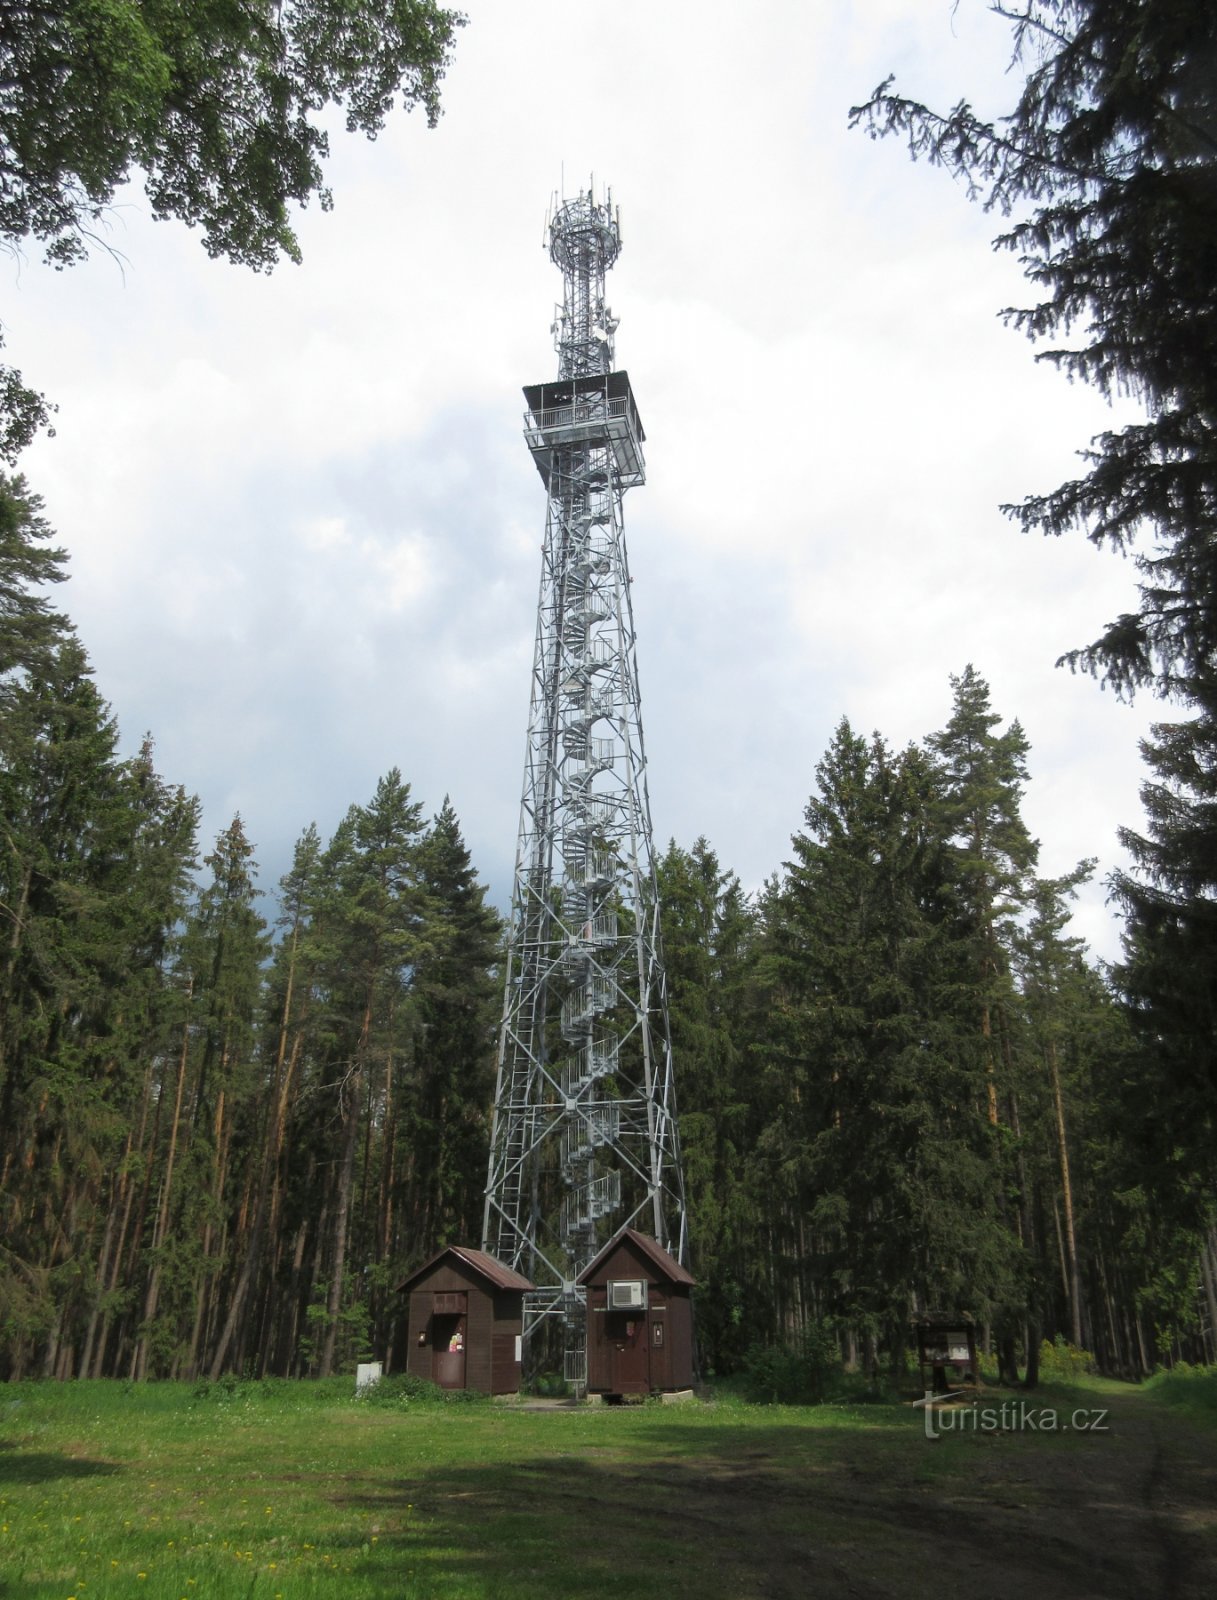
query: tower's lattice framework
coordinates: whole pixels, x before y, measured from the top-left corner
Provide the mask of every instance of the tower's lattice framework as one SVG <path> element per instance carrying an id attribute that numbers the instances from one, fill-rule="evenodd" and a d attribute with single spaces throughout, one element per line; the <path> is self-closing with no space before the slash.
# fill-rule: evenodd
<path id="1" fill-rule="evenodd" d="M 538 1284 L 526 1304 L 526 1336 L 547 1316 L 564 1317 L 567 1377 L 583 1378 L 583 1298 L 574 1281 L 616 1226 L 635 1224 L 684 1261 L 686 1230 L 630 588 L 622 515 L 624 491 L 644 482 L 643 432 L 627 374 L 614 369 L 614 320 L 605 302 L 605 275 L 620 251 L 619 217 L 590 190 L 555 206 L 548 228 L 550 257 L 563 273 L 564 296 L 553 326 L 559 362 L 557 381 L 526 387 L 525 438 L 546 489 L 548 502 L 484 1228 L 483 1247 Z"/>

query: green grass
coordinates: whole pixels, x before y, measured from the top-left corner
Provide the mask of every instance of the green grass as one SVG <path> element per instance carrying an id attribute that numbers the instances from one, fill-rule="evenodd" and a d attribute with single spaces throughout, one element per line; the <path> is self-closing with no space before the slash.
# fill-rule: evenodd
<path id="1" fill-rule="evenodd" d="M 533 1411 L 487 1403 L 456 1406 L 399 1396 L 395 1404 L 355 1402 L 346 1378 L 329 1384 L 28 1384 L 0 1387 L 0 1595 L 6 1600 L 205 1600 L 311 1600 L 407 1600 L 411 1597 L 541 1600 L 550 1596 L 634 1597 L 646 1587 L 705 1600 L 804 1592 L 814 1570 L 820 1594 L 835 1595 L 834 1578 L 864 1566 L 876 1593 L 917 1593 L 916 1572 L 930 1582 L 948 1508 L 967 1501 L 972 1524 L 987 1514 L 985 1495 L 1010 1495 L 1051 1515 L 1052 1482 L 1039 1482 L 1050 1454 L 1071 1472 L 1070 1456 L 1088 1453 L 1086 1471 L 1092 1473 L 1103 1448 L 1082 1435 L 959 1434 L 927 1443 L 920 1416 L 904 1404 L 838 1404 L 806 1409 L 721 1400 L 713 1404 Z M 1100 1388 L 1092 1381 L 1037 1396 L 1058 1409 L 1094 1403 Z M 1110 1385 L 1124 1408 L 1152 1402 Z"/>
<path id="2" fill-rule="evenodd" d="M 114 1595 L 229 1596 L 537 1595 L 583 1593 L 590 1565 L 602 1569 L 602 1592 L 626 1594 L 631 1589 L 594 1548 L 558 1537 L 564 1500 L 577 1493 L 612 1504 L 642 1469 L 701 1453 L 759 1416 L 767 1433 L 788 1429 L 792 1453 L 806 1452 L 805 1434 L 829 1423 L 827 1414 L 770 1414 L 697 1407 L 691 1413 L 660 1407 L 532 1413 L 500 1407 L 354 1403 L 346 1380 L 337 1384 L 255 1385 L 198 1392 L 187 1385 L 19 1385 L 4 1391 L 0 1483 L 0 1570 L 23 1598 Z M 635 1538 L 630 1563 L 663 1560 L 663 1521 Z M 657 1483 L 653 1498 L 662 1507 L 665 1486 Z"/>
<path id="3" fill-rule="evenodd" d="M 1187 1417 L 1191 1422 L 1217 1429 L 1217 1367 L 1188 1367 L 1184 1365 L 1171 1371 L 1158 1373 L 1147 1382 L 1146 1388 L 1156 1401 Z"/>

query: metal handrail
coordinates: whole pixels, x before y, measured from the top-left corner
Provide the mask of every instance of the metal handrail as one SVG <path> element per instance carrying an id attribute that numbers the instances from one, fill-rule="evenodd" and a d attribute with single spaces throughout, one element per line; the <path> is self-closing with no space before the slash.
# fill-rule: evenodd
<path id="1" fill-rule="evenodd" d="M 627 400 L 623 397 L 608 400 L 606 405 L 602 395 L 579 403 L 537 411 L 526 411 L 524 418 L 527 427 L 544 431 L 564 427 L 624 418 L 632 422 Z"/>

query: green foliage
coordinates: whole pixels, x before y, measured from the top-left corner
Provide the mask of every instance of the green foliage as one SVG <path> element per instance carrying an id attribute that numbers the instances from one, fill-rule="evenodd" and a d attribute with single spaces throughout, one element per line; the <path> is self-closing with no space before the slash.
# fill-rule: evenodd
<path id="1" fill-rule="evenodd" d="M 1010 509 L 1023 526 L 1055 535 L 1081 528 L 1094 543 L 1134 552 L 1142 578 L 1140 611 L 1114 620 L 1095 643 L 1064 658 L 1125 689 L 1152 682 L 1165 689 L 1206 672 L 1217 648 L 1217 595 L 1208 554 L 1217 515 L 1217 459 L 1210 420 L 1217 402 L 1217 188 L 1217 86 L 1211 66 L 1217 47 L 1217 19 L 1211 7 L 1182 5 L 1175 0 L 1035 0 L 1010 12 L 1015 58 L 1026 70 L 1018 100 L 1008 115 L 990 124 L 964 100 L 943 114 L 894 93 L 890 79 L 850 115 L 874 135 L 901 134 L 914 157 L 944 166 L 963 180 L 970 195 L 1015 219 L 996 243 L 1015 252 L 1041 300 L 1006 316 L 1035 341 L 1062 340 L 1040 356 L 1108 396 L 1131 393 L 1144 402 L 1147 420 L 1102 434 L 1090 444 L 1082 476 Z"/>
<path id="2" fill-rule="evenodd" d="M 1129 918 L 1124 958 L 1114 977 L 1125 999 L 1136 1045 L 1127 1081 L 1126 1112 L 1129 1137 L 1142 1145 L 1155 1187 L 1181 1221 L 1201 1222 L 1210 1205 L 1217 1172 L 1217 992 L 1212 981 L 1217 962 L 1217 676 L 1210 668 L 1189 681 L 1186 687 L 1195 715 L 1188 721 L 1158 723 L 1141 748 L 1152 773 L 1140 790 L 1147 821 L 1144 834 L 1125 828 L 1120 835 L 1136 866 L 1136 873 L 1118 873 L 1113 884 Z M 1154 1097 L 1157 1115 L 1147 1124 L 1137 1111 L 1147 1093 Z"/>
<path id="3" fill-rule="evenodd" d="M 43 395 L 26 386 L 19 371 L 0 364 L 0 458 L 12 465 L 20 453 L 44 427 L 52 437 L 55 430 L 49 426 L 54 407 L 50 406 Z M 3 348 L 3 338 L 0 334 L 0 348 Z"/>
<path id="4" fill-rule="evenodd" d="M 198 804 L 156 776 L 150 740 L 129 763 L 116 759 L 117 732 L 69 626 L 40 594 L 62 567 L 36 502 L 18 481 L 0 484 L 0 928 L 0 1162 L 7 1177 L 0 1206 L 0 1374 L 130 1372 L 134 1377 L 341 1369 L 370 1343 L 387 1350 L 401 1317 L 394 1287 L 412 1245 L 469 1231 L 484 1170 L 499 924 L 471 867 L 452 808 L 446 805 L 429 835 L 400 773 L 387 774 L 368 807 L 353 807 L 326 850 L 310 829 L 284 886 L 284 936 L 271 965 L 251 846 L 239 817 L 219 834 L 200 888 L 190 885 Z"/>
<path id="5" fill-rule="evenodd" d="M 698 839 L 689 853 L 672 842 L 657 868 L 673 1048 L 677 1071 L 680 1139 L 690 1231 L 690 1248 L 698 1282 L 695 1293 L 698 1336 L 704 1364 L 711 1371 L 730 1371 L 740 1363 L 749 1336 L 743 1307 L 757 1308 L 768 1299 L 756 1248 L 764 1204 L 749 1176 L 748 1155 L 758 1135 L 748 1044 L 760 1027 L 754 978 L 755 916 L 735 875 L 723 870 L 706 839 Z"/>
<path id="6" fill-rule="evenodd" d="M 530 1393 L 542 1398 L 564 1398 L 570 1395 L 570 1388 L 564 1376 L 559 1372 L 550 1371 L 541 1373 L 531 1380 L 528 1386 Z"/>
<path id="7" fill-rule="evenodd" d="M 30 673 L 47 669 L 54 649 L 72 631 L 66 619 L 54 609 L 44 588 L 65 581 L 67 553 L 48 544 L 54 533 L 43 515 L 43 501 L 29 491 L 24 477 L 0 474 L 0 712 L 8 711 L 12 689 Z"/>
<path id="8" fill-rule="evenodd" d="M 1217 1365 L 1192 1365 L 1181 1361 L 1169 1370 L 1158 1370 L 1144 1386 L 1154 1399 L 1184 1414 L 1191 1420 L 1206 1424 L 1211 1427 L 1217 1426 Z"/>
<path id="9" fill-rule="evenodd" d="M 6 91 L 0 111 L 0 234 L 14 244 L 30 236 L 46 244 L 49 258 L 60 266 L 83 257 L 91 227 L 133 170 L 141 171 L 155 214 L 200 226 L 208 253 L 261 268 L 299 254 L 286 209 L 317 194 L 328 205 L 321 167 L 329 145 L 317 115 L 332 106 L 345 113 L 347 129 L 375 136 L 395 103 L 422 108 L 432 126 L 439 116 L 439 88 L 460 16 L 425 0 L 395 0 L 386 6 L 358 0 L 289 0 L 284 6 L 148 3 L 138 0 L 57 0 L 51 5 L 6 11 L 0 37 L 6 64 Z"/>
<path id="10" fill-rule="evenodd" d="M 752 1398 L 767 1404 L 803 1405 L 821 1403 L 826 1399 L 832 1378 L 839 1375 L 839 1350 L 836 1332 L 829 1323 L 821 1321 L 805 1325 L 794 1343 L 753 1346 L 746 1354 L 743 1369 Z"/>
<path id="11" fill-rule="evenodd" d="M 1057 1334 L 1052 1342 L 1045 1340 L 1041 1347 L 1039 1368 L 1041 1377 L 1046 1380 L 1068 1382 L 1097 1371 L 1095 1359 L 1092 1354 L 1069 1343 L 1062 1334 Z"/>
<path id="12" fill-rule="evenodd" d="M 0 57 L 4 63 L 4 92 L 0 99 L 0 241 L 15 250 L 31 239 L 43 244 L 47 260 L 59 268 L 82 260 L 97 241 L 99 225 L 118 188 L 139 173 L 156 219 L 174 218 L 200 230 L 208 254 L 267 271 L 281 258 L 301 259 L 290 211 L 315 197 L 325 210 L 332 202 L 323 177 L 329 146 L 325 114 L 343 114 L 347 130 L 374 138 L 394 108 L 422 108 L 431 127 L 440 115 L 439 90 L 462 16 L 427 0 L 285 0 L 284 4 L 164 0 L 50 0 L 37 6 L 5 6 L 0 14 Z M 0 367 L 0 457 L 10 461 L 49 420 L 49 407 L 13 368 Z"/>
<path id="13" fill-rule="evenodd" d="M 934 769 L 915 748 L 894 756 L 881 739 L 862 740 L 843 722 L 817 772 L 818 790 L 806 808 L 807 830 L 793 839 L 795 859 L 767 905 L 763 971 L 771 987 L 775 1020 L 766 1066 L 773 1113 L 759 1149 L 771 1172 L 770 1193 L 789 1203 L 796 1218 L 804 1278 L 803 1296 L 847 1324 L 888 1330 L 898 1343 L 910 1303 L 980 1307 L 1006 1294 L 1013 1251 L 997 1212 L 996 1147 L 984 1114 L 983 1067 L 977 1048 L 969 927 L 955 912 L 948 821 Z"/>
<path id="14" fill-rule="evenodd" d="M 1214 974 L 1217 957 L 1217 783 L 1217 587 L 1211 554 L 1217 529 L 1217 359 L 1217 13 L 1173 0 L 1032 0 L 1024 7 L 996 9 L 1009 21 L 1023 82 L 1013 109 L 992 123 L 979 118 L 965 99 L 944 114 L 895 93 L 890 79 L 850 115 L 875 135 L 902 134 L 913 156 L 944 166 L 964 181 L 971 196 L 1013 218 L 997 244 L 1016 252 L 1039 302 L 1004 314 L 1043 348 L 1038 356 L 1109 397 L 1132 394 L 1145 407 L 1142 419 L 1093 439 L 1078 477 L 1006 509 L 1025 528 L 1056 535 L 1077 529 L 1097 545 L 1132 554 L 1140 578 L 1138 609 L 1114 619 L 1096 641 L 1061 658 L 1129 694 L 1144 686 L 1187 707 L 1190 717 L 1160 723 L 1142 749 L 1152 772 L 1142 791 L 1148 827 L 1121 835 L 1136 867 L 1113 881 L 1129 918 L 1126 958 L 1115 974 L 1137 1042 L 1128 1062 L 1123 1141 L 1141 1148 L 1141 1176 L 1176 1222 L 1197 1227 L 1213 1193 L 1217 1123 Z M 1142 1115 L 1151 1096 L 1157 1115 Z"/>
<path id="15" fill-rule="evenodd" d="M 489 1397 L 475 1391 L 446 1389 L 429 1380 L 404 1372 L 384 1377 L 364 1390 L 359 1398 L 360 1403 L 373 1408 L 399 1410 L 420 1405 L 461 1405 L 488 1402 Z"/>
<path id="16" fill-rule="evenodd" d="M 495 1031 L 502 1002 L 498 960 L 503 931 L 499 915 L 485 903 L 486 888 L 478 882 L 455 812 L 447 799 L 419 847 L 420 888 L 427 904 L 427 938 L 414 969 L 412 983 L 412 1072 L 405 1106 L 416 1134 L 408 1203 L 415 1220 L 413 1254 L 424 1260 L 447 1244 L 480 1237 L 482 1192 L 489 1141 L 488 1109 L 493 1097 Z"/>

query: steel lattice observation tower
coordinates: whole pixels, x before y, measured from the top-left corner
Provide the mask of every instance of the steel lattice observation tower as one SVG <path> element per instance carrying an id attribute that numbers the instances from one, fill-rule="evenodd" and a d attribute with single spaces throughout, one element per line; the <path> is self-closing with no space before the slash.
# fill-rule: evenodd
<path id="1" fill-rule="evenodd" d="M 557 381 L 526 387 L 525 438 L 546 490 L 547 512 L 482 1247 L 538 1285 L 525 1304 L 525 1337 L 548 1316 L 565 1319 L 565 1375 L 578 1384 L 584 1377 L 584 1301 L 575 1281 L 613 1231 L 632 1224 L 685 1263 L 687 1238 L 630 587 L 622 511 L 625 490 L 644 483 L 643 431 L 626 371 L 614 370 L 614 320 L 605 302 L 605 276 L 621 249 L 619 215 L 591 189 L 553 206 L 548 226 L 548 253 L 563 273 L 564 295 L 552 329 L 559 359 Z"/>

